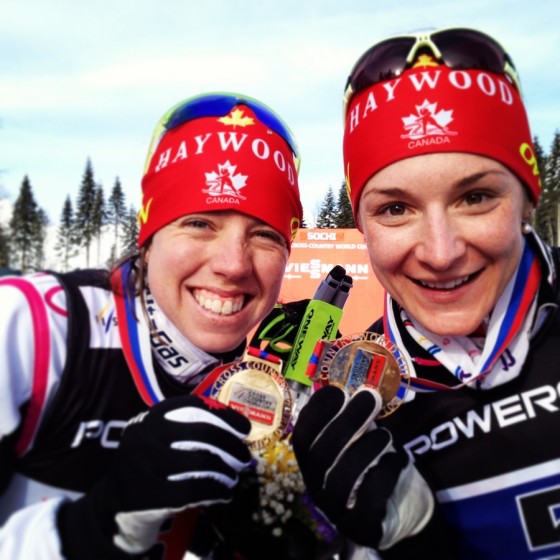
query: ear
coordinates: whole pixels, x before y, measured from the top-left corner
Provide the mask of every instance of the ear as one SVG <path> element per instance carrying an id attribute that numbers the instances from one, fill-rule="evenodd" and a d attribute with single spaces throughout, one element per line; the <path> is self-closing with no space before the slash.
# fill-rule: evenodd
<path id="1" fill-rule="evenodd" d="M 147 266 L 149 259 L 151 251 L 151 242 L 150 242 L 145 244 L 145 245 L 142 249 L 140 254 L 142 267 Z"/>
<path id="2" fill-rule="evenodd" d="M 533 202 L 524 190 L 525 195 L 524 198 L 522 214 L 522 220 L 525 222 L 530 222 L 532 218 L 534 210 L 535 210 L 535 206 Z"/>
<path id="3" fill-rule="evenodd" d="M 526 202 L 528 203 L 524 204 L 522 218 L 524 222 L 526 222 L 530 223 L 532 219 L 534 210 L 534 205 L 530 202 Z"/>

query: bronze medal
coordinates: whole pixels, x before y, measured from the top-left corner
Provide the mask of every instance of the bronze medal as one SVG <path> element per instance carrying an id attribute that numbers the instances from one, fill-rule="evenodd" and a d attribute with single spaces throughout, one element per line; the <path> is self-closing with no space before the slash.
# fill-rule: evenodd
<path id="1" fill-rule="evenodd" d="M 407 365 L 395 346 L 381 335 L 374 333 L 365 332 L 340 338 L 328 343 L 323 354 L 319 368 L 319 378 L 325 384 L 330 384 L 338 386 L 346 390 L 351 395 L 362 386 L 368 386 L 378 391 L 382 399 L 383 407 L 377 417 L 383 417 L 393 412 L 402 402 L 410 381 Z"/>

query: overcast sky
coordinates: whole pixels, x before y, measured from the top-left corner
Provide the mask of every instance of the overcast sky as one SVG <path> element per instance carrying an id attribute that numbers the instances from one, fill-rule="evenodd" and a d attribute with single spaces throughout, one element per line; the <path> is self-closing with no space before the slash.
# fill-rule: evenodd
<path id="1" fill-rule="evenodd" d="M 65 196 L 76 197 L 87 159 L 92 161 L 96 179 L 108 195 L 116 177 L 120 178 L 129 204 L 139 207 L 141 174 L 152 130 L 162 114 L 179 100 L 207 91 L 236 91 L 259 98 L 281 114 L 295 133 L 302 155 L 300 182 L 305 210 L 314 215 L 329 185 L 337 192 L 343 178 L 341 150 L 342 126 L 342 92 L 349 69 L 368 46 L 390 35 L 429 28 L 474 27 L 491 34 L 507 47 L 519 70 L 533 133 L 548 152 L 555 130 L 560 129 L 560 31 L 560 4 L 555 0 L 472 0 L 468 2 L 394 0 L 46 0 L 0 0 L 0 195 L 15 200 L 24 176 L 28 174 L 37 200 L 53 222 L 58 222 Z"/>

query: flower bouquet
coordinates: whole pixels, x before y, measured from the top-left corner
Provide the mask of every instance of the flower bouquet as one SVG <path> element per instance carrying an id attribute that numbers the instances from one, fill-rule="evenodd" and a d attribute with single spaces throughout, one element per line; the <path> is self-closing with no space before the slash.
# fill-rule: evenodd
<path id="1" fill-rule="evenodd" d="M 218 559 L 254 560 L 258 559 L 277 560 L 330 560 L 342 549 L 343 540 L 326 518 L 315 506 L 307 493 L 288 435 L 287 437 L 253 451 L 254 460 L 251 468 L 242 473 L 241 481 L 236 488 L 234 498 L 231 503 L 210 508 L 207 512 L 211 523 L 219 538 L 219 544 L 213 552 L 213 558 Z"/>

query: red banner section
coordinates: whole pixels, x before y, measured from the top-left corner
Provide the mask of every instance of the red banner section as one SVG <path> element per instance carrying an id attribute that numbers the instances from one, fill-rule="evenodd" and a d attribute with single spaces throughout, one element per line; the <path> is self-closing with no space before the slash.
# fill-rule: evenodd
<path id="1" fill-rule="evenodd" d="M 300 229 L 294 241 L 284 277 L 281 294 L 281 301 L 294 301 L 312 298 L 320 283 L 335 265 L 342 265 L 353 280 L 353 286 L 346 302 L 339 330 L 344 335 L 364 330 L 382 315 L 384 291 L 372 272 L 363 235 L 356 229 Z"/>

